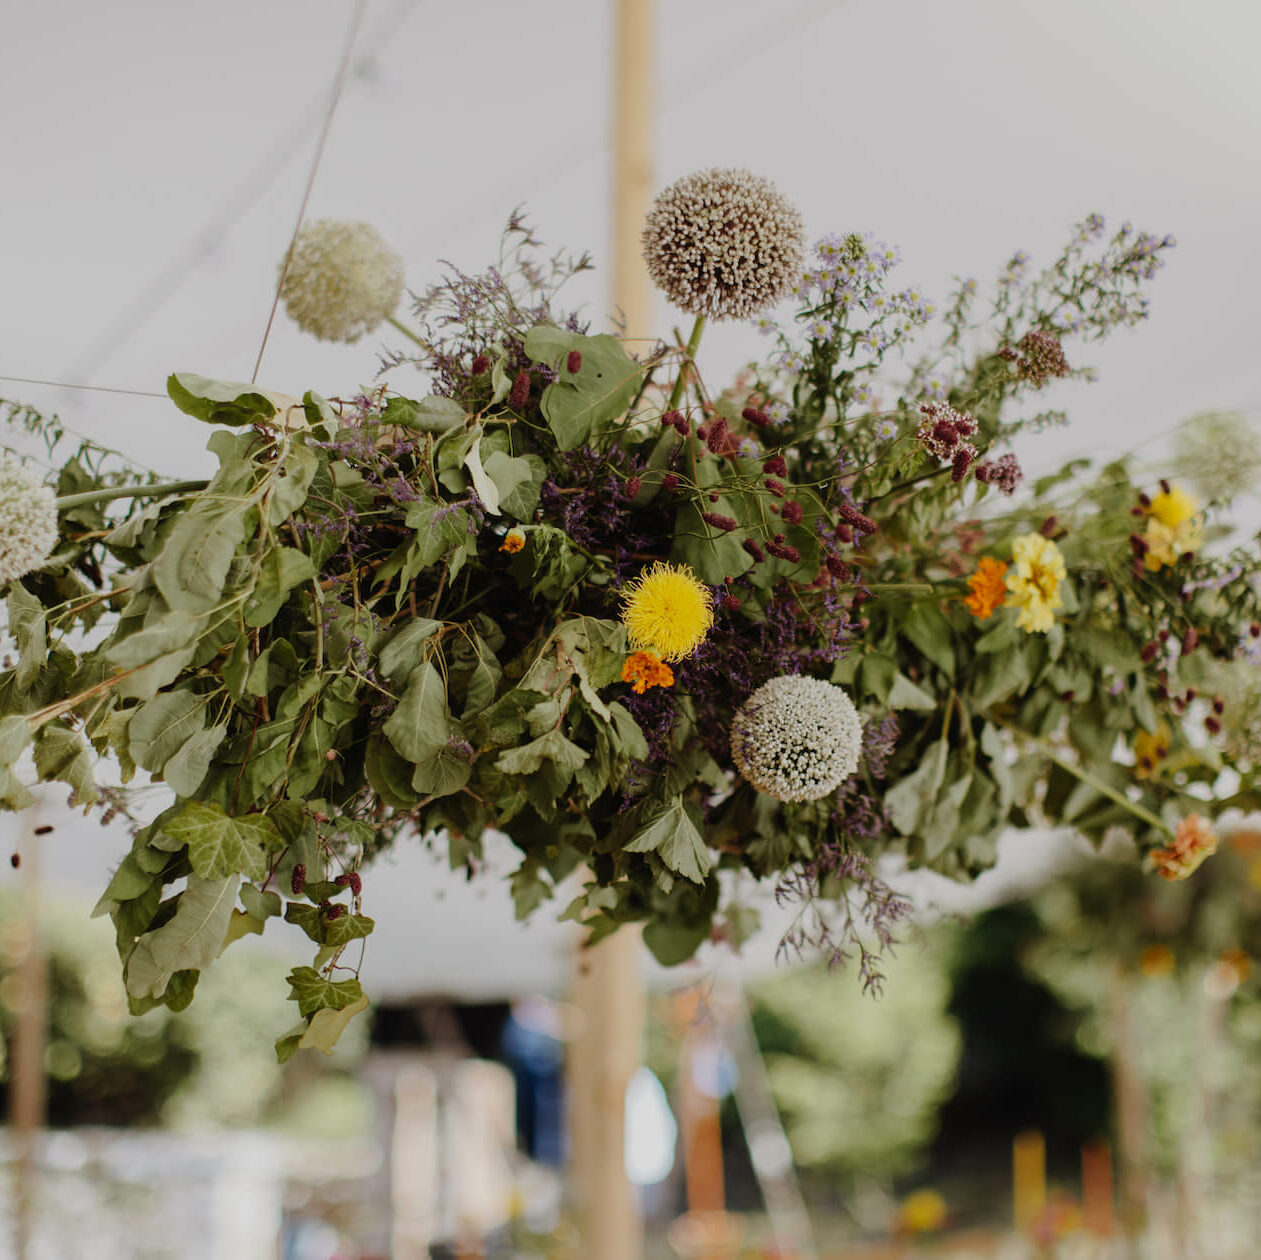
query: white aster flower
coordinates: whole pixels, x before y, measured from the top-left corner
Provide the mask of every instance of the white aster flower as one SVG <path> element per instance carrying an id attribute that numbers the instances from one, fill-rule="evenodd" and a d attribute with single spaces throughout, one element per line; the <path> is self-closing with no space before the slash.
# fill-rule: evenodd
<path id="1" fill-rule="evenodd" d="M 753 693 L 734 717 L 731 734 L 732 756 L 739 771 L 755 788 L 783 801 L 814 800 L 828 795 L 857 770 L 861 751 L 862 729 L 858 714 L 848 695 L 838 686 L 807 676 L 784 675 L 774 678 Z"/>
<path id="2" fill-rule="evenodd" d="M 663 191 L 654 202 L 643 231 L 643 253 L 651 278 L 673 304 L 689 314 L 721 320 L 747 319 L 780 302 L 800 279 L 805 236 L 801 215 L 770 181 L 740 169 L 709 169 L 686 176 Z"/>
<path id="3" fill-rule="evenodd" d="M 58 538 L 58 516 L 55 494 L 37 475 L 11 454 L 0 452 L 0 584 L 6 584 L 43 567 L 55 548 Z"/>
<path id="4" fill-rule="evenodd" d="M 305 226 L 298 235 L 281 290 L 288 314 L 301 329 L 324 341 L 354 342 L 394 313 L 401 298 L 404 284 L 403 264 L 371 224 L 320 219 Z"/>

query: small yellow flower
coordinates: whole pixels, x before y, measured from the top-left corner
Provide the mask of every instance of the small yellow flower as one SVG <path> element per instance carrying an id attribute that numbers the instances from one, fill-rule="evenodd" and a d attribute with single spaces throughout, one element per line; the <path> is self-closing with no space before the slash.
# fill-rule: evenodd
<path id="1" fill-rule="evenodd" d="M 1177 825 L 1174 839 L 1165 847 L 1152 850 L 1150 854 L 1154 869 L 1164 880 L 1186 880 L 1217 848 L 1217 839 L 1208 822 L 1198 814 L 1190 814 Z"/>
<path id="2" fill-rule="evenodd" d="M 1030 633 L 1047 633 L 1054 623 L 1053 610 L 1063 606 L 1058 585 L 1067 577 L 1062 555 L 1053 541 L 1034 532 L 1018 537 L 1013 544 L 1014 570 L 1006 575 L 1006 584 L 1009 594 L 1004 605 L 1019 609 L 1016 625 Z"/>
<path id="3" fill-rule="evenodd" d="M 1007 564 L 990 556 L 982 556 L 975 571 L 968 579 L 970 594 L 963 602 L 978 620 L 986 620 L 1003 604 L 1006 592 L 1004 581 L 1008 568 Z"/>
<path id="4" fill-rule="evenodd" d="M 634 684 L 632 690 L 640 695 L 654 686 L 667 687 L 672 686 L 674 682 L 674 674 L 670 667 L 652 652 L 636 651 L 629 656 L 624 663 L 621 674 L 622 681 Z"/>
<path id="5" fill-rule="evenodd" d="M 698 580 L 687 566 L 657 562 L 628 584 L 622 593 L 622 617 L 632 649 L 652 652 L 665 661 L 676 661 L 691 655 L 705 638 L 713 623 L 713 602 L 709 590 Z"/>
<path id="6" fill-rule="evenodd" d="M 1134 750 L 1136 761 L 1135 774 L 1139 779 L 1155 777 L 1161 772 L 1161 764 L 1169 755 L 1171 744 L 1171 737 L 1169 729 L 1164 723 L 1160 723 L 1155 735 L 1141 730 L 1134 738 Z"/>
<path id="7" fill-rule="evenodd" d="M 1162 944 L 1154 944 L 1145 948 L 1138 961 L 1139 970 L 1145 976 L 1152 978 L 1164 977 L 1172 974 L 1176 967 L 1176 957 L 1171 949 Z"/>
<path id="8" fill-rule="evenodd" d="M 500 551 L 510 554 L 516 554 L 524 548 L 526 540 L 525 534 L 522 529 L 514 527 L 507 532 L 499 548 Z"/>
<path id="9" fill-rule="evenodd" d="M 1148 546 L 1144 556 L 1144 565 L 1149 572 L 1156 572 L 1166 566 L 1173 566 L 1184 555 L 1190 554 L 1197 550 L 1201 542 L 1199 518 L 1190 518 L 1171 526 L 1153 516 L 1148 522 L 1143 539 Z"/>
<path id="10" fill-rule="evenodd" d="M 1176 486 L 1155 496 L 1147 510 L 1149 515 L 1155 518 L 1168 528 L 1175 529 L 1196 515 L 1199 510 L 1198 500 L 1186 491 Z"/>
<path id="11" fill-rule="evenodd" d="M 916 1234 L 937 1231 L 945 1224 L 949 1211 L 946 1199 L 938 1192 L 931 1189 L 920 1189 L 911 1194 L 901 1203 L 898 1214 L 898 1223 L 901 1231 Z"/>

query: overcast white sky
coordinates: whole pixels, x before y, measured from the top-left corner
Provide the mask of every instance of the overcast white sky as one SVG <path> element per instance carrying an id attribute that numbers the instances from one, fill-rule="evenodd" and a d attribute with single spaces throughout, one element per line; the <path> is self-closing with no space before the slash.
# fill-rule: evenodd
<path id="1" fill-rule="evenodd" d="M 1036 457 L 1133 448 L 1203 407 L 1261 408 L 1256 300 L 1261 278 L 1261 75 L 1261 5 L 1242 0 L 920 0 L 660 0 L 659 184 L 706 165 L 741 165 L 770 176 L 801 206 L 810 234 L 867 229 L 902 247 L 902 277 L 940 298 L 956 273 L 988 280 L 1017 247 L 1048 261 L 1074 221 L 1093 211 L 1179 240 L 1153 291 L 1153 319 L 1090 353 L 1103 379 L 1063 391 L 1076 425 L 1045 439 Z M 0 373 L 161 392 L 171 370 L 248 380 L 352 12 L 349 0 L 224 0 L 203 4 L 43 0 L 5 13 L 0 70 Z M 370 219 L 404 256 L 413 289 L 436 277 L 439 257 L 476 269 L 491 259 L 507 212 L 524 202 L 547 242 L 603 254 L 608 233 L 611 3 L 372 0 L 310 206 L 310 215 Z M 175 476 L 203 470 L 206 430 L 160 399 L 77 393 L 0 382 L 0 394 L 60 411 L 71 425 Z M 331 348 L 304 337 L 279 316 L 259 379 L 280 392 L 342 394 L 373 377 L 377 339 Z M 745 330 L 719 329 L 707 340 L 702 364 L 715 384 L 762 344 Z M 581 292 L 597 325 L 608 307 L 603 269 Z"/>

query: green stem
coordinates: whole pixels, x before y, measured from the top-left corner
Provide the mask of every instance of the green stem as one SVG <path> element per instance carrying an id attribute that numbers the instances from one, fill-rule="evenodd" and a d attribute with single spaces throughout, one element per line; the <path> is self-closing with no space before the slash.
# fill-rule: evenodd
<path id="1" fill-rule="evenodd" d="M 206 480 L 186 481 L 112 487 L 72 494 L 56 499 L 56 506 L 60 510 L 124 498 L 157 498 L 172 494 L 206 489 L 208 484 Z"/>
<path id="2" fill-rule="evenodd" d="M 397 330 L 402 333 L 427 352 L 432 348 L 415 333 L 391 315 L 386 317 L 386 321 L 390 324 Z"/>
<path id="3" fill-rule="evenodd" d="M 931 595 L 938 592 L 939 588 L 931 583 L 896 582 L 878 583 L 867 584 L 866 589 L 873 594 Z"/>
<path id="4" fill-rule="evenodd" d="M 689 371 L 692 366 L 707 323 L 706 316 L 698 315 L 695 320 L 685 350 L 685 356 L 667 403 L 666 411 L 677 409 L 685 390 Z"/>
<path id="5" fill-rule="evenodd" d="M 1055 764 L 1151 826 L 1168 835 L 1172 834 L 1169 828 L 1159 817 L 1128 799 L 1125 795 L 1102 780 L 1054 753 L 1049 753 L 1049 759 Z"/>

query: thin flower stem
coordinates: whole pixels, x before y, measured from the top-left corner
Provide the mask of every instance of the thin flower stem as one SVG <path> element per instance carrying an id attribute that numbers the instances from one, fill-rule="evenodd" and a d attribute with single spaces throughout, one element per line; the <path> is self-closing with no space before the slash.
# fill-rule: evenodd
<path id="1" fill-rule="evenodd" d="M 110 487 L 63 496 L 56 499 L 56 507 L 61 510 L 123 498 L 157 498 L 172 494 L 205 489 L 209 483 L 205 480 L 196 480 L 150 484 Z"/>
<path id="2" fill-rule="evenodd" d="M 1049 753 L 1049 759 L 1055 764 L 1151 826 L 1168 835 L 1173 835 L 1170 829 L 1159 817 L 1128 799 L 1125 795 L 1094 775 L 1054 753 Z"/>
<path id="3" fill-rule="evenodd" d="M 705 329 L 707 321 L 705 316 L 699 315 L 695 320 L 685 350 L 685 356 L 667 403 L 667 412 L 676 409 L 683 396 L 688 376 Z"/>
<path id="4" fill-rule="evenodd" d="M 433 348 L 421 338 L 392 315 L 386 317 L 386 321 L 397 330 L 406 336 L 427 352 Z"/>

